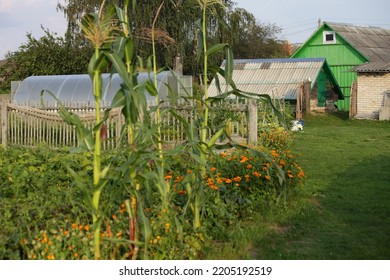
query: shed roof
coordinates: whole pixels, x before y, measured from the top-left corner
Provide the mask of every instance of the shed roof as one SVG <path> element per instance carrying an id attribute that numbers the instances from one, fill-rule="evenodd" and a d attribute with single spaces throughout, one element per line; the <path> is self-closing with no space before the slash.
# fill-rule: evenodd
<path id="1" fill-rule="evenodd" d="M 324 25 L 326 25 L 340 36 L 344 38 L 348 42 L 371 62 L 377 62 L 381 61 L 390 62 L 390 30 L 379 27 L 367 26 L 360 26 L 348 24 L 340 23 L 324 22 Z"/>
<path id="2" fill-rule="evenodd" d="M 390 62 L 373 62 L 371 63 L 366 63 L 354 68 L 355 71 L 359 73 L 377 72 L 388 73 L 390 72 Z"/>
<path id="3" fill-rule="evenodd" d="M 339 96 L 340 99 L 344 99 L 337 82 L 330 70 L 325 58 L 285 58 L 283 59 L 250 59 L 234 60 L 233 80 L 238 89 L 244 92 L 248 92 L 260 94 L 267 94 L 274 98 L 288 99 L 292 100 L 296 99 L 297 93 L 297 84 L 302 81 L 309 80 L 313 81 L 312 88 L 322 68 L 325 71 Z M 214 78 L 209 89 L 209 96 L 212 97 L 220 94 Z M 219 77 L 221 92 L 227 92 L 233 89 L 228 86 L 223 78 Z M 221 67 L 224 67 L 225 61 Z"/>

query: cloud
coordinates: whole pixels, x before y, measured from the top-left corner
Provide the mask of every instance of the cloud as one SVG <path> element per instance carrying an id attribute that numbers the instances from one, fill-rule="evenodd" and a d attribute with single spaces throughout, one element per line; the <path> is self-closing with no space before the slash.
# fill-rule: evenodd
<path id="1" fill-rule="evenodd" d="M 12 27 L 15 27 L 20 26 L 20 25 L 16 19 L 9 13 L 0 11 L 0 29 Z"/>
<path id="2" fill-rule="evenodd" d="M 0 0 L 0 12 L 2 12 L 9 11 L 15 2 L 14 0 Z"/>
<path id="3" fill-rule="evenodd" d="M 22 1 L 8 0 L 0 0 L 0 12 L 10 12 L 10 11 L 28 7 L 34 7 L 39 6 L 44 3 L 48 3 L 47 2 L 46 0 L 26 0 Z M 49 0 L 52 1 L 54 0 Z"/>

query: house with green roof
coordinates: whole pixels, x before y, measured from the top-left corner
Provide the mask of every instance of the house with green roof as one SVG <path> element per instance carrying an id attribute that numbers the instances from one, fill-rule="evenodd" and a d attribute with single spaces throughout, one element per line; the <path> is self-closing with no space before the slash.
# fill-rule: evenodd
<path id="1" fill-rule="evenodd" d="M 330 68 L 340 87 L 345 98 L 337 102 L 339 110 L 350 111 L 350 95 L 352 83 L 357 80 L 357 73 L 354 69 L 359 66 L 370 63 L 383 63 L 390 62 L 390 30 L 377 27 L 367 27 L 336 23 L 324 22 L 301 47 L 297 49 L 291 57 L 294 58 L 326 58 Z M 319 106 L 326 106 L 319 97 Z"/>

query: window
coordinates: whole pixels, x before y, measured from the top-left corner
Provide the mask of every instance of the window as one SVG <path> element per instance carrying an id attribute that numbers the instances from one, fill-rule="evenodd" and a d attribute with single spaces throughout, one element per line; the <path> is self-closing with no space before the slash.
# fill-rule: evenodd
<path id="1" fill-rule="evenodd" d="M 323 43 L 326 44 L 335 44 L 336 42 L 336 35 L 334 31 L 324 31 L 323 34 Z"/>

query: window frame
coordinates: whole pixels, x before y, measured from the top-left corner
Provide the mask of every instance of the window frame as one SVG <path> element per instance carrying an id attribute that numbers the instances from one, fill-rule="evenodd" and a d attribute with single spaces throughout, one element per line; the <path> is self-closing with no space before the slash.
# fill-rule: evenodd
<path id="1" fill-rule="evenodd" d="M 323 34 L 323 44 L 336 44 L 336 32 L 334 31 L 324 31 Z M 329 35 L 332 35 L 333 36 L 333 40 L 327 40 L 327 36 Z"/>

